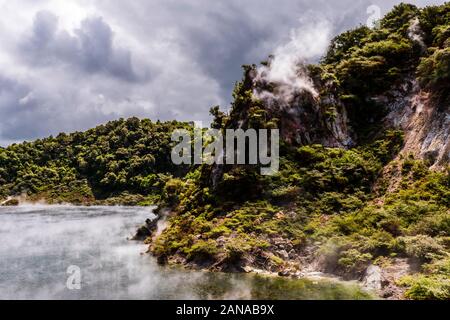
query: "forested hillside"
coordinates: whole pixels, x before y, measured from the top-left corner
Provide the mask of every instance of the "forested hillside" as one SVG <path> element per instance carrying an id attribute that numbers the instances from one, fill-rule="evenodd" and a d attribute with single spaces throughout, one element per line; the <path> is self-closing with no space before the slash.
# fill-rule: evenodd
<path id="1" fill-rule="evenodd" d="M 52 203 L 61 203 L 92 204 L 96 203 L 119 204 L 155 203 L 166 180 L 173 176 L 182 176 L 188 171 L 187 167 L 173 165 L 171 159 L 171 150 L 173 146 L 171 139 L 172 132 L 178 128 L 190 128 L 189 124 L 176 122 L 154 123 L 149 120 L 140 120 L 136 118 L 114 121 L 87 131 L 70 134 L 61 134 L 55 137 L 14 145 L 0 151 L 0 197 L 19 196 L 26 200 L 41 200 Z"/>

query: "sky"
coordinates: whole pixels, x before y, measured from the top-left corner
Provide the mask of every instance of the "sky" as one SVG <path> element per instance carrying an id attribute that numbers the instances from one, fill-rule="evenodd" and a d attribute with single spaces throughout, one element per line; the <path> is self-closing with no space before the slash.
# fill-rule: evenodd
<path id="1" fill-rule="evenodd" d="M 84 130 L 109 121 L 134 116 L 155 120 L 203 121 L 207 124 L 210 120 L 208 110 L 217 104 L 227 111 L 234 83 L 242 78 L 241 65 L 259 63 L 294 39 L 301 42 L 299 55 L 312 62 L 317 61 L 324 53 L 332 37 L 350 28 L 373 21 L 374 17 L 385 14 L 400 0 L 344 0 L 336 1 L 314 0 L 135 0 L 0 0 L 0 146 L 6 146 L 12 143 L 32 140 L 64 132 Z M 418 0 L 409 2 L 421 6 L 444 3 L 445 0 Z"/>

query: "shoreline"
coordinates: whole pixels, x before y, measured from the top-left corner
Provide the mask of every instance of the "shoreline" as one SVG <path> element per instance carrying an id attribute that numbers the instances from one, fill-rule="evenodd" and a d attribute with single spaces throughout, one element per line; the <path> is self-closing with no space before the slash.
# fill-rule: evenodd
<path id="1" fill-rule="evenodd" d="M 391 280 L 386 280 L 388 274 L 385 269 L 371 265 L 367 270 L 375 268 L 376 275 L 366 273 L 362 279 L 351 274 L 322 272 L 317 266 L 317 259 L 311 260 L 311 256 L 301 256 L 296 260 L 287 259 L 282 262 L 290 266 L 276 271 L 272 271 L 248 265 L 236 267 L 227 265 L 218 267 L 213 264 L 211 265 L 204 261 L 200 263 L 192 262 L 187 262 L 184 257 L 178 256 L 169 257 L 167 261 L 160 261 L 159 257 L 154 254 L 151 249 L 154 234 L 160 233 L 162 230 L 156 230 L 157 222 L 161 221 L 162 216 L 156 215 L 153 222 L 156 229 L 149 230 L 146 236 L 139 238 L 133 237 L 126 240 L 140 242 L 148 246 L 147 254 L 155 258 L 159 265 L 163 266 L 176 267 L 181 268 L 187 271 L 202 271 L 206 272 L 231 274 L 235 273 L 257 275 L 296 280 L 306 279 L 312 281 L 331 281 L 343 284 L 356 284 L 364 291 L 374 296 L 378 299 L 389 299 L 400 300 L 404 299 L 403 295 L 404 289 L 395 284 L 395 280 L 390 275 Z M 156 209 L 156 205 L 148 205 L 144 206 L 120 204 L 110 205 L 101 202 L 85 203 L 82 204 L 64 203 L 53 204 L 41 199 L 37 201 L 28 201 L 21 197 L 9 197 L 0 204 L 0 207 L 52 206 L 92 207 L 117 207 L 142 208 L 146 207 Z M 16 205 L 5 205 L 8 201 L 15 200 L 20 202 Z M 298 260 L 310 260 L 308 264 L 305 265 Z M 146 228 L 145 224 L 136 231 Z M 296 268 L 289 268 L 296 264 Z M 387 294 L 386 289 L 391 291 Z"/>
<path id="2" fill-rule="evenodd" d="M 288 272 L 284 271 L 276 272 L 265 269 L 262 269 L 250 266 L 246 266 L 239 270 L 229 271 L 212 267 L 206 267 L 191 262 L 179 261 L 183 259 L 172 259 L 168 262 L 164 263 L 160 263 L 155 255 L 150 250 L 145 253 L 157 259 L 159 266 L 168 267 L 181 268 L 188 271 L 198 271 L 215 273 L 236 274 L 245 274 L 293 280 L 324 281 L 350 285 L 352 284 L 356 285 L 363 291 L 371 295 L 376 299 L 381 300 L 406 300 L 404 294 L 406 290 L 396 284 L 396 280 L 388 268 L 383 268 L 372 265 L 368 267 L 363 279 L 347 274 L 329 273 L 311 269 L 307 267 L 301 269 L 294 272 Z"/>
<path id="3" fill-rule="evenodd" d="M 326 275 L 310 274 L 306 274 L 302 277 L 281 277 L 277 273 L 260 270 L 253 270 L 247 269 L 246 272 L 220 272 L 216 270 L 208 270 L 204 268 L 190 268 L 185 265 L 170 265 L 162 266 L 156 263 L 158 258 L 145 253 L 146 247 L 142 242 L 138 241 L 131 242 L 126 240 L 123 233 L 119 236 L 121 242 L 126 242 L 139 247 L 140 249 L 132 254 L 139 256 L 147 256 L 148 261 L 146 263 L 157 266 L 163 270 L 182 270 L 186 272 L 188 277 L 190 273 L 205 273 L 208 279 L 229 279 L 231 284 L 235 280 L 240 281 L 244 284 L 262 284 L 262 290 L 267 283 L 271 289 L 280 294 L 281 292 L 278 286 L 281 285 L 287 288 L 286 295 L 294 298 L 304 286 L 315 290 L 314 296 L 323 291 L 325 297 L 333 291 L 336 296 L 340 295 L 349 296 L 353 294 L 360 299 L 365 299 L 369 300 L 377 298 L 372 292 L 368 292 L 362 288 L 359 283 L 352 281 L 343 281 L 334 277 L 329 277 Z M 43 213 L 52 211 L 59 212 L 65 212 L 65 206 L 55 205 L 38 205 L 37 206 Z M 7 213 L 9 208 L 11 213 L 20 214 L 22 210 L 20 209 L 34 211 L 34 209 L 26 205 L 15 207 L 4 207 L 3 211 Z M 139 218 L 126 228 L 126 233 L 133 231 L 136 225 L 141 218 L 145 218 L 146 214 L 140 215 Z M 308 298 L 309 290 L 305 290 L 304 295 L 300 294 L 299 297 Z M 68 215 L 74 209 L 79 208 L 79 206 L 67 206 L 69 208 Z M 144 211 L 150 213 L 152 208 L 145 208 Z M 135 210 L 130 209 L 128 210 L 132 215 Z M 71 224 L 70 218 L 66 223 Z M 220 281 L 216 283 L 220 287 Z M 84 211 L 82 206 L 80 211 Z M 134 207 L 137 211 L 139 207 Z M 137 276 L 146 276 L 137 274 Z M 249 290 L 248 294 L 252 293 Z"/>

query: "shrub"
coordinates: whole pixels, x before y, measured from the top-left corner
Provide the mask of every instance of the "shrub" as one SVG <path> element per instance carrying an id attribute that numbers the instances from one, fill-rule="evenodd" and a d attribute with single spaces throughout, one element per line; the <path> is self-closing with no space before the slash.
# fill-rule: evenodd
<path id="1" fill-rule="evenodd" d="M 199 261 L 213 259 L 218 252 L 217 243 L 213 240 L 199 240 L 190 248 L 187 251 L 187 258 L 192 261 L 193 260 L 201 260 Z"/>
<path id="2" fill-rule="evenodd" d="M 408 287 L 408 288 L 405 294 L 405 298 L 416 300 L 450 300 L 450 278 L 445 276 L 432 276 L 419 275 L 415 276 L 408 276 L 401 279 L 398 283 L 403 286 Z"/>
<path id="3" fill-rule="evenodd" d="M 366 38 L 371 32 L 370 28 L 366 26 L 362 26 L 357 28 L 343 33 L 339 35 L 333 39 L 327 53 L 322 61 L 327 64 L 335 63 L 341 60 L 350 54 L 354 50 L 364 44 Z"/>
<path id="4" fill-rule="evenodd" d="M 429 56 L 422 59 L 418 68 L 418 75 L 422 86 L 426 87 L 436 85 L 438 84 L 443 85 L 448 89 L 448 84 L 450 80 L 450 47 L 442 49 L 435 49 L 434 53 Z"/>
<path id="5" fill-rule="evenodd" d="M 172 205 L 178 202 L 178 196 L 180 195 L 185 184 L 181 179 L 170 179 L 165 185 L 164 191 L 163 195 L 168 204 L 172 204 Z"/>
<path id="6" fill-rule="evenodd" d="M 387 14 L 383 18 L 380 23 L 381 27 L 390 29 L 396 31 L 406 32 L 410 25 L 410 21 L 415 17 L 420 14 L 419 10 L 416 6 L 411 4 L 402 3 L 397 5 Z"/>
<path id="7" fill-rule="evenodd" d="M 441 211 L 439 211 L 432 215 L 424 218 L 411 228 L 411 232 L 417 234 L 425 234 L 433 237 L 438 236 L 446 236 L 450 235 L 450 216 L 448 212 L 444 209 Z"/>
<path id="8" fill-rule="evenodd" d="M 345 268 L 347 272 L 356 273 L 360 273 L 365 271 L 371 262 L 373 258 L 372 254 L 366 253 L 362 253 L 355 249 L 349 249 L 351 250 L 344 251 L 338 261 L 338 263 L 340 266 Z"/>
<path id="9" fill-rule="evenodd" d="M 404 237 L 399 239 L 403 246 L 405 251 L 408 256 L 416 258 L 422 261 L 430 261 L 437 257 L 441 257 L 445 251 L 445 248 L 441 245 L 433 238 L 423 235 L 420 235 L 412 237 Z"/>
<path id="10" fill-rule="evenodd" d="M 242 237 L 234 237 L 230 239 L 229 240 L 226 246 L 226 258 L 229 263 L 235 263 L 241 260 L 245 254 L 252 250 L 251 242 L 247 239 Z"/>

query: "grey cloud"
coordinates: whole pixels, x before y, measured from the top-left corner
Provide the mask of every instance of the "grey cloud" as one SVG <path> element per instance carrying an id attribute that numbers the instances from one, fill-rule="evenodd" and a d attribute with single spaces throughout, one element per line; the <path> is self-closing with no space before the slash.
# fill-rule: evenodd
<path id="1" fill-rule="evenodd" d="M 42 66 L 55 67 L 55 64 L 62 63 L 69 65 L 77 71 L 83 71 L 87 74 L 104 73 L 122 80 L 131 82 L 148 81 L 150 72 L 148 66 L 138 66 L 144 72 L 140 74 L 136 72 L 132 62 L 132 56 L 131 51 L 114 45 L 114 34 L 110 26 L 100 17 L 89 17 L 82 21 L 79 29 L 74 30 L 73 36 L 66 30 L 58 31 L 58 17 L 54 14 L 48 11 L 41 11 L 36 14 L 32 27 L 31 34 L 20 46 L 22 53 L 29 63 Z"/>
<path id="2" fill-rule="evenodd" d="M 196 120 L 209 121 L 208 108 L 219 103 L 224 107 L 230 102 L 232 86 L 242 77 L 241 64 L 257 63 L 265 59 L 279 46 L 288 42 L 291 28 L 300 31 L 308 18 L 323 19 L 331 23 L 333 35 L 366 22 L 368 5 L 376 4 L 384 14 L 402 0 L 347 0 L 337 1 L 315 0 L 224 0 L 220 1 L 202 0 L 189 1 L 171 0 L 135 0 L 131 1 L 113 0 L 75 0 L 62 2 L 58 0 L 18 0 L 5 3 L 2 20 L 0 24 L 0 41 L 2 48 L 0 55 L 0 144 L 46 136 L 64 131 L 82 130 L 119 117 L 137 116 L 165 120 Z M 18 12 L 28 13 L 27 20 L 23 20 L 24 28 L 8 23 L 21 16 Z M 416 0 L 416 5 L 441 4 L 443 0 Z M 80 7 L 78 13 L 64 7 L 67 3 Z"/>
<path id="3" fill-rule="evenodd" d="M 76 130 L 80 128 L 80 123 L 85 130 L 90 126 L 95 125 L 102 121 L 111 120 L 118 116 L 110 114 L 109 116 L 99 112 L 94 108 L 90 108 L 88 117 L 83 113 L 77 112 L 67 107 L 62 107 L 66 102 L 64 96 L 68 99 L 72 99 L 70 92 L 66 92 L 66 95 L 60 94 L 50 94 L 43 92 L 35 91 L 28 85 L 15 80 L 0 76 L 0 117 L 1 121 L 0 132 L 0 141 L 20 141 L 33 139 L 33 138 L 55 134 L 62 131 L 63 127 L 69 130 Z M 82 103 L 77 98 L 76 103 Z"/>
<path id="4" fill-rule="evenodd" d="M 41 11 L 36 14 L 33 26 L 32 32 L 33 34 L 30 40 L 33 46 L 37 49 L 42 49 L 46 47 L 54 39 L 58 26 L 58 18 L 50 12 L 46 11 Z"/>

